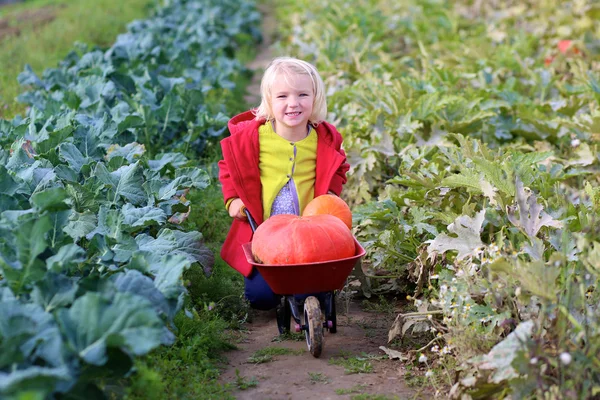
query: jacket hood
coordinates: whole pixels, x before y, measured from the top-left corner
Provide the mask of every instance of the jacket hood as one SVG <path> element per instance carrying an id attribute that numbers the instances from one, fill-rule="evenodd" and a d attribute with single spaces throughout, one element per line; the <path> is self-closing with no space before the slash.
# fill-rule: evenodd
<path id="1" fill-rule="evenodd" d="M 252 109 L 232 117 L 228 123 L 228 128 L 231 135 L 234 135 L 247 130 L 251 130 L 256 129 L 261 125 L 265 123 L 265 119 L 257 120 Z"/>

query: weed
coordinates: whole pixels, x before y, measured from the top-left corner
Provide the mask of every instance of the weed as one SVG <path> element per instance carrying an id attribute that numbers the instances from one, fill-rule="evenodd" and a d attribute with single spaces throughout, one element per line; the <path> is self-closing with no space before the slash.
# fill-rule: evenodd
<path id="1" fill-rule="evenodd" d="M 374 312 L 378 314 L 383 314 L 389 317 L 394 316 L 396 312 L 396 306 L 397 300 L 395 297 L 390 301 L 380 294 L 378 297 L 378 301 L 366 300 L 362 301 L 362 308 L 366 311 L 370 312 Z"/>
<path id="2" fill-rule="evenodd" d="M 305 340 L 305 334 L 303 333 L 291 332 L 286 332 L 284 333 L 276 336 L 270 341 L 275 342 L 292 341 L 301 342 Z"/>
<path id="3" fill-rule="evenodd" d="M 249 363 L 259 364 L 273 361 L 275 356 L 282 355 L 300 355 L 305 352 L 302 350 L 298 350 L 281 347 L 268 347 L 256 351 L 253 355 L 248 358 Z"/>
<path id="4" fill-rule="evenodd" d="M 366 387 L 366 385 L 360 384 L 356 385 L 353 386 L 353 387 L 345 389 L 340 388 L 335 390 L 336 394 L 341 395 L 351 394 L 356 393 L 361 393 Z"/>
<path id="5" fill-rule="evenodd" d="M 327 383 L 331 380 L 325 375 L 321 373 L 312 372 L 308 372 L 309 377 L 311 384 L 323 383 Z"/>
<path id="6" fill-rule="evenodd" d="M 258 380 L 254 377 L 249 378 L 241 376 L 239 371 L 237 368 L 235 371 L 236 375 L 235 386 L 240 390 L 244 390 L 255 387 L 258 385 Z"/>
<path id="7" fill-rule="evenodd" d="M 373 367 L 369 360 L 374 358 L 364 354 L 361 356 L 347 356 L 347 355 L 335 358 L 336 357 L 332 357 L 329 361 L 329 365 L 336 365 L 343 366 L 346 374 L 363 373 L 369 373 L 373 372 Z"/>
<path id="8" fill-rule="evenodd" d="M 352 395 L 351 400 L 395 400 L 400 398 L 396 396 L 391 397 L 384 395 L 380 395 L 374 394 L 376 395 L 370 394 L 358 394 L 360 395 L 353 396 Z"/>

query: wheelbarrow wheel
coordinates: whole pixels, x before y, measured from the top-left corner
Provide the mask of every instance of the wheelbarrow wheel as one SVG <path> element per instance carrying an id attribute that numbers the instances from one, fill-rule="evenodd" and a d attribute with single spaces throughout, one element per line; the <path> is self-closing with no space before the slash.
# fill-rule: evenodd
<path id="1" fill-rule="evenodd" d="M 320 305 L 318 299 L 313 296 L 309 296 L 305 301 L 304 306 L 304 320 L 307 328 L 305 332 L 306 340 L 308 348 L 312 355 L 317 359 L 321 354 L 323 346 L 323 323 Z"/>

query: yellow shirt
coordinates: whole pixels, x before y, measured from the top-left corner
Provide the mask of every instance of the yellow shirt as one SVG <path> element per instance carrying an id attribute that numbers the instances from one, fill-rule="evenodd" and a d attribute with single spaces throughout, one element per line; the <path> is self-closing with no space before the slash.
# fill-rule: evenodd
<path id="1" fill-rule="evenodd" d="M 260 148 L 259 159 L 259 165 L 262 188 L 262 203 L 264 212 L 263 219 L 266 220 L 270 215 L 273 202 L 281 190 L 292 177 L 298 194 L 300 214 L 313 198 L 316 172 L 317 132 L 311 128 L 308 136 L 298 142 L 291 142 L 276 134 L 271 123 L 267 122 L 259 127 L 259 144 Z"/>

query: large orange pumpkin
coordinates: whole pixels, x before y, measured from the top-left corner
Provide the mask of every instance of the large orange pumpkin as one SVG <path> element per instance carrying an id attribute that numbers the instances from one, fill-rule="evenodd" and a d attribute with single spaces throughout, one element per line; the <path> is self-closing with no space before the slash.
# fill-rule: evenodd
<path id="1" fill-rule="evenodd" d="M 345 201 L 339 197 L 331 194 L 326 194 L 317 197 L 308 203 L 303 212 L 303 216 L 309 216 L 325 214 L 336 216 L 344 222 L 349 229 L 352 229 L 352 213 L 349 207 Z"/>
<path id="2" fill-rule="evenodd" d="M 339 218 L 330 215 L 300 216 L 288 214 L 279 214 L 271 217 L 259 226 L 255 232 L 252 242 L 252 252 L 257 261 L 267 264 L 301 264 L 335 260 L 355 256 L 355 245 L 352 233 Z"/>

